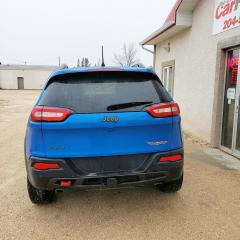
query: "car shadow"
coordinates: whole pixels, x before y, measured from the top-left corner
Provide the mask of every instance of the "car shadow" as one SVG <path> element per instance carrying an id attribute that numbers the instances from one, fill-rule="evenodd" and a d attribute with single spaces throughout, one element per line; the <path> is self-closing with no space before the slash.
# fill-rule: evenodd
<path id="1" fill-rule="evenodd" d="M 176 202 L 178 205 L 182 198 L 180 193 L 163 193 L 159 191 L 157 187 L 151 186 L 146 186 L 142 187 L 137 187 L 101 190 L 67 190 L 62 193 L 57 193 L 57 198 L 53 204 L 38 206 L 35 209 L 40 213 L 46 213 L 51 215 L 58 219 L 64 216 L 64 221 L 77 221 L 79 217 L 89 219 L 101 219 L 100 222 L 107 221 L 121 217 L 126 216 L 130 217 L 131 215 L 138 216 L 160 213 L 162 211 L 174 211 L 175 207 L 177 209 Z"/>

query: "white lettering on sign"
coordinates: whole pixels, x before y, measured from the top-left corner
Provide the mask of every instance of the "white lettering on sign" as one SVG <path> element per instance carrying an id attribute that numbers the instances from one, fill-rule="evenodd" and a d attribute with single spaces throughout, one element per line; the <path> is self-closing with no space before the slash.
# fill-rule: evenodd
<path id="1" fill-rule="evenodd" d="M 214 16 L 213 33 L 213 34 L 217 34 L 231 29 L 240 26 L 240 0 L 215 0 Z"/>

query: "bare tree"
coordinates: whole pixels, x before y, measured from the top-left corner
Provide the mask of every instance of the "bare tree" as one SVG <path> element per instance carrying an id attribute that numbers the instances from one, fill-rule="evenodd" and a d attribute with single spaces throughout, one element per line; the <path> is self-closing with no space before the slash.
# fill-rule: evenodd
<path id="1" fill-rule="evenodd" d="M 77 68 L 81 67 L 80 66 L 80 59 L 78 57 L 77 64 Z"/>
<path id="2" fill-rule="evenodd" d="M 130 67 L 135 65 L 138 64 L 139 60 L 137 58 L 137 50 L 133 43 L 132 43 L 127 46 L 127 45 L 128 44 L 124 43 L 121 54 L 114 54 L 114 62 L 119 65 L 122 66 L 128 66 Z"/>
<path id="3" fill-rule="evenodd" d="M 81 67 L 90 67 L 91 65 L 91 64 L 88 58 L 82 58 L 81 63 Z"/>

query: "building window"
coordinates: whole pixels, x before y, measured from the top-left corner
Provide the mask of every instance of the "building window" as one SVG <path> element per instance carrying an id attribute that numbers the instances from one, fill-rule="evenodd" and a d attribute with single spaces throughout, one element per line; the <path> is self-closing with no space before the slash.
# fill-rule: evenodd
<path id="1" fill-rule="evenodd" d="M 171 96 L 173 96 L 174 90 L 174 73 L 175 65 L 174 61 L 170 61 L 172 62 L 163 63 L 162 70 L 162 80 L 163 84 Z"/>

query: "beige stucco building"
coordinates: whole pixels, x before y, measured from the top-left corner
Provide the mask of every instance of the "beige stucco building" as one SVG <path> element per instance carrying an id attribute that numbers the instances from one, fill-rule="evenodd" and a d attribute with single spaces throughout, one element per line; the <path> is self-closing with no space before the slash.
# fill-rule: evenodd
<path id="1" fill-rule="evenodd" d="M 0 89 L 41 89 L 51 73 L 59 67 L 53 66 L 44 66 L 24 65 L 0 65 Z"/>
<path id="2" fill-rule="evenodd" d="M 230 153 L 240 156 L 240 118 L 238 118 L 238 110 L 240 103 L 240 72 L 238 67 L 240 55 L 240 0 L 177 0 L 173 9 L 162 27 L 141 42 L 141 45 L 154 45 L 154 67 L 156 71 L 169 91 L 180 105 L 183 122 L 183 128 L 194 135 L 207 141 L 216 147 L 220 147 Z"/>

